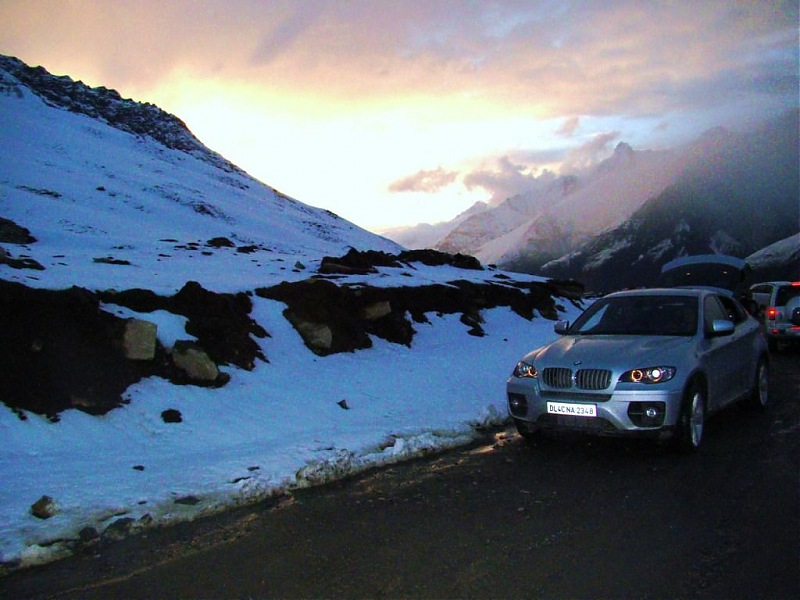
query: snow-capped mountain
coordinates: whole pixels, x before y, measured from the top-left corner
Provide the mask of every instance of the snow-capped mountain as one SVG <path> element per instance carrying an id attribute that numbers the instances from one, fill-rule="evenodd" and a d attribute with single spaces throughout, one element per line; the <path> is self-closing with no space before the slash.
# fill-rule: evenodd
<path id="1" fill-rule="evenodd" d="M 452 222 L 438 225 L 439 230 L 447 233 L 431 245 L 437 249 L 474 255 L 483 262 L 503 264 L 533 249 L 548 258 L 560 256 L 594 233 L 623 222 L 652 195 L 662 190 L 682 168 L 683 157 L 668 151 L 636 151 L 627 144 L 619 143 L 611 157 L 585 172 L 559 177 L 549 174 L 540 175 L 528 191 L 507 199 L 494 207 L 481 203 Z M 398 235 L 388 231 L 388 236 L 414 248 L 414 228 Z"/>
<path id="2" fill-rule="evenodd" d="M 747 135 L 736 135 L 723 130 L 714 130 L 701 137 L 692 148 L 696 157 L 672 185 L 646 203 L 621 225 L 598 234 L 574 251 L 537 269 L 540 273 L 554 277 L 575 277 L 591 288 L 604 290 L 651 285 L 664 262 L 685 255 L 715 253 L 747 258 L 751 255 L 759 263 L 761 250 L 783 240 L 790 246 L 800 228 L 800 146 L 797 110 Z M 754 264 L 754 279 L 797 279 L 800 273 L 791 252 L 773 253 L 773 263 L 761 274 Z M 515 266 L 525 269 L 525 265 L 519 261 Z M 783 265 L 778 264 L 778 256 L 784 259 Z"/>
<path id="3" fill-rule="evenodd" d="M 485 263 L 495 263 L 512 270 L 539 273 L 545 262 L 558 261 L 557 265 L 576 264 L 572 253 L 595 252 L 594 264 L 618 254 L 623 240 L 610 241 L 608 232 L 623 226 L 651 201 L 663 205 L 664 218 L 672 223 L 671 215 L 677 211 L 670 208 L 668 199 L 675 195 L 670 190 L 692 182 L 690 196 L 695 199 L 693 207 L 682 207 L 700 215 L 709 211 L 704 204 L 713 195 L 713 202 L 735 210 L 722 210 L 719 223 L 751 218 L 757 213 L 756 221 L 746 221 L 751 231 L 740 241 L 729 226 L 719 227 L 710 233 L 707 244 L 701 244 L 704 252 L 725 246 L 731 251 L 749 253 L 798 230 L 798 117 L 795 111 L 750 133 L 734 133 L 721 128 L 712 129 L 687 146 L 669 151 L 639 151 L 624 143 L 618 144 L 612 156 L 585 172 L 558 177 L 542 177 L 536 180 L 531 190 L 508 199 L 495 206 L 479 205 L 471 216 L 436 225 L 428 234 L 443 234 L 434 242 L 430 236 L 423 239 L 437 249 L 474 255 Z M 389 236 L 414 248 L 415 228 Z M 581 278 L 583 269 L 554 269 L 550 265 L 546 273 Z M 664 237 L 656 245 L 641 248 L 642 254 L 666 252 Z M 631 262 L 614 263 L 607 265 L 623 276 Z M 792 224 L 793 230 L 767 225 L 779 221 Z M 761 224 L 755 229 L 750 226 L 753 222 Z M 769 205 L 769 213 L 760 212 Z M 712 183 L 716 191 L 707 190 Z"/>
<path id="4" fill-rule="evenodd" d="M 97 289 L 125 284 L 170 292 L 182 284 L 164 276 L 165 265 L 217 290 L 251 288 L 264 279 L 266 271 L 285 270 L 308 257 L 341 254 L 349 248 L 397 252 L 401 246 L 360 228 L 330 212 L 301 203 L 260 182 L 203 145 L 180 120 L 155 106 L 122 99 L 114 90 L 90 88 L 67 77 L 54 77 L 41 68 L 32 69 L 13 57 L 0 58 L 0 216 L 26 230 L 34 241 L 19 248 L 20 257 L 43 269 L 18 271 L 4 276 L 36 285 L 79 285 Z"/>

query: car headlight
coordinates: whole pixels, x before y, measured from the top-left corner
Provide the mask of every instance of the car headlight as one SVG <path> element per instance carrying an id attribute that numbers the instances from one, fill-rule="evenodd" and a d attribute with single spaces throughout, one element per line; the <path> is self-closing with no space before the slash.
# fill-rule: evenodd
<path id="1" fill-rule="evenodd" d="M 517 362 L 517 364 L 513 372 L 513 376 L 520 378 L 538 378 L 538 373 L 534 365 L 531 364 L 524 361 Z"/>
<path id="2" fill-rule="evenodd" d="M 676 372 L 675 367 L 663 366 L 658 366 L 654 367 L 640 368 L 630 370 L 624 373 L 619 380 L 621 382 L 635 383 L 654 384 L 665 382 L 671 380 L 674 376 Z"/>

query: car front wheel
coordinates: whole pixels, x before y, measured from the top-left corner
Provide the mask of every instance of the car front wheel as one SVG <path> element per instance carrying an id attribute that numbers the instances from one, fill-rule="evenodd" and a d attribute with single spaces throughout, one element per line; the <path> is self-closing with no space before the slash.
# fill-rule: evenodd
<path id="1" fill-rule="evenodd" d="M 676 441 L 679 449 L 686 451 L 695 451 L 700 445 L 703 437 L 706 413 L 706 404 L 704 392 L 700 386 L 694 383 L 687 389 L 678 423 L 677 437 Z"/>
<path id="2" fill-rule="evenodd" d="M 767 361 L 763 358 L 759 360 L 755 373 L 753 390 L 748 399 L 748 406 L 759 411 L 764 411 L 767 407 L 769 398 L 768 381 L 769 370 Z"/>

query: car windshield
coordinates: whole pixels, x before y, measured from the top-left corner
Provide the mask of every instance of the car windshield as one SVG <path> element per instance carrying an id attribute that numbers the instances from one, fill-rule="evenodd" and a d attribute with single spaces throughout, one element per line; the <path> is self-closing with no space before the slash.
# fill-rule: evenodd
<path id="1" fill-rule="evenodd" d="M 569 334 L 592 335 L 648 335 L 671 336 L 690 336 L 696 334 L 698 319 L 698 299 L 690 296 L 660 295 L 637 295 L 635 296 L 607 297 L 597 301 L 580 316 L 569 330 Z"/>

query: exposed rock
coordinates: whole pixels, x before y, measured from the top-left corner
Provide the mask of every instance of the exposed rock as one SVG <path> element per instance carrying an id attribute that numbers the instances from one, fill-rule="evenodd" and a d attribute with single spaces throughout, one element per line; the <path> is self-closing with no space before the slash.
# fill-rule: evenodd
<path id="1" fill-rule="evenodd" d="M 311 349 L 318 353 L 324 354 L 330 352 L 333 341 L 333 333 L 330 327 L 322 323 L 317 323 L 305 320 L 292 312 L 288 311 L 284 314 L 303 339 L 305 344 Z"/>
<path id="2" fill-rule="evenodd" d="M 322 259 L 319 271 L 322 274 L 366 274 L 378 272 L 376 267 L 380 266 L 385 267 L 400 267 L 396 257 L 380 251 L 368 251 L 362 252 L 351 248 L 345 256 L 339 257 L 329 257 L 327 256 Z"/>
<path id="3" fill-rule="evenodd" d="M 45 520 L 51 518 L 60 511 L 60 506 L 51 496 L 44 495 L 30 507 L 31 514 L 37 518 Z"/>
<path id="4" fill-rule="evenodd" d="M 203 348 L 191 341 L 177 341 L 171 352 L 172 359 L 175 365 L 185 373 L 192 381 L 209 383 L 216 381 L 220 374 L 218 367 L 208 355 Z"/>
<path id="5" fill-rule="evenodd" d="M 538 314 L 550 319 L 558 318 L 558 308 L 553 296 L 561 296 L 579 304 L 582 288 L 573 282 L 514 282 L 504 279 L 494 282 L 477 283 L 463 280 L 425 286 L 382 288 L 354 285 L 339 285 L 327 279 L 310 279 L 298 282 L 284 282 L 274 287 L 255 290 L 257 295 L 287 303 L 285 314 L 311 350 L 320 355 L 371 348 L 370 334 L 395 343 L 410 345 L 415 331 L 406 316 L 410 314 L 414 322 L 427 322 L 426 313 L 460 314 L 471 335 L 483 336 L 481 310 L 506 305 L 526 319 L 535 318 Z M 348 262 L 371 255 L 352 251 L 346 256 Z M 375 253 L 381 263 L 388 263 L 390 255 Z M 444 253 L 432 253 L 430 259 L 440 259 Z"/>
<path id="6" fill-rule="evenodd" d="M 229 239 L 225 237 L 216 237 L 207 241 L 206 244 L 207 246 L 215 248 L 220 248 L 225 247 L 232 248 L 236 245 Z"/>
<path id="7" fill-rule="evenodd" d="M 29 230 L 16 224 L 14 221 L 6 218 L 0 217 L 0 243 L 18 244 L 22 245 L 35 243 L 37 239 L 31 235 Z"/>
<path id="8" fill-rule="evenodd" d="M 135 519 L 128 517 L 125 517 L 118 519 L 109 525 L 103 532 L 102 537 L 111 540 L 120 540 L 128 536 L 131 532 L 135 523 Z"/>
<path id="9" fill-rule="evenodd" d="M 182 423 L 182 417 L 181 412 L 175 409 L 167 409 L 161 413 L 162 421 L 165 423 Z"/>
<path id="10" fill-rule="evenodd" d="M 93 543 L 99 539 L 100 535 L 96 528 L 90 526 L 86 526 L 80 530 L 78 534 L 80 542 L 85 545 Z"/>
<path id="11" fill-rule="evenodd" d="M 361 314 L 363 319 L 370 321 L 374 321 L 390 315 L 392 312 L 391 303 L 387 300 L 383 300 L 367 306 L 363 308 Z"/>
<path id="12" fill-rule="evenodd" d="M 157 338 L 157 325 L 148 321 L 137 319 L 128 319 L 123 336 L 123 348 L 126 358 L 133 360 L 153 360 L 155 357 Z"/>
<path id="13" fill-rule="evenodd" d="M 262 338 L 269 334 L 249 316 L 253 304 L 247 294 L 243 293 L 232 294 L 216 293 L 206 290 L 196 282 L 188 282 L 167 304 L 169 310 L 186 316 L 189 320 L 186 327 L 187 333 L 196 336 L 203 348 L 214 361 L 220 364 L 230 363 L 247 370 L 255 369 L 255 358 L 267 361 L 259 346 L 251 336 Z"/>
<path id="14" fill-rule="evenodd" d="M 159 365 L 127 360 L 122 350 L 122 339 L 125 321 L 100 309 L 98 297 L 85 289 L 51 290 L 32 289 L 21 284 L 0 280 L 0 358 L 4 366 L 4 375 L 0 380 L 0 398 L 8 406 L 54 417 L 61 410 L 76 406 L 91 414 L 102 414 L 121 404 L 123 391 L 142 377 L 158 373 Z"/>
<path id="15" fill-rule="evenodd" d="M 121 291 L 110 290 L 98 294 L 103 301 L 125 306 L 138 312 L 151 312 L 157 310 L 164 310 L 187 317 L 186 331 L 197 338 L 200 345 L 217 364 L 233 364 L 248 371 L 254 369 L 256 359 L 267 360 L 254 338 L 265 338 L 269 334 L 250 317 L 252 302 L 246 293 L 231 294 L 210 292 L 195 282 L 188 282 L 178 293 L 170 297 L 159 296 L 148 290 L 137 289 Z"/>
<path id="16" fill-rule="evenodd" d="M 175 499 L 174 502 L 175 504 L 187 506 L 195 506 L 201 503 L 201 499 L 196 496 L 192 495 L 186 495 L 188 496 L 183 496 Z"/>
<path id="17" fill-rule="evenodd" d="M 11 254 L 3 248 L 0 248 L 0 264 L 5 264 L 15 269 L 46 270 L 43 266 L 35 260 L 29 257 L 14 258 Z"/>
<path id="18" fill-rule="evenodd" d="M 420 262 L 429 266 L 445 266 L 445 265 L 468 270 L 484 270 L 479 260 L 475 257 L 458 253 L 454 254 L 428 249 L 421 250 L 410 250 L 402 252 L 398 257 L 402 262 Z"/>

